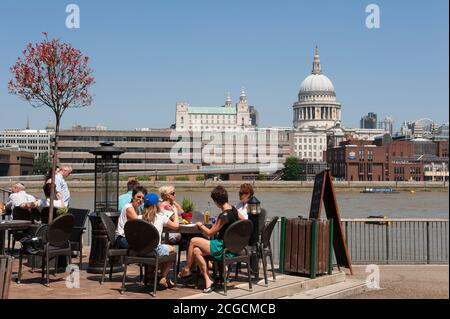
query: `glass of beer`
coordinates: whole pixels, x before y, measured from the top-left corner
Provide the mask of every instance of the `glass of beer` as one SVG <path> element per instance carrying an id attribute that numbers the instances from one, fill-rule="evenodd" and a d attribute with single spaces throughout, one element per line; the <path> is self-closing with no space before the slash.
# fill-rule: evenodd
<path id="1" fill-rule="evenodd" d="M 204 219 L 204 224 L 209 224 L 209 219 L 210 215 L 209 211 L 205 211 L 203 215 Z"/>

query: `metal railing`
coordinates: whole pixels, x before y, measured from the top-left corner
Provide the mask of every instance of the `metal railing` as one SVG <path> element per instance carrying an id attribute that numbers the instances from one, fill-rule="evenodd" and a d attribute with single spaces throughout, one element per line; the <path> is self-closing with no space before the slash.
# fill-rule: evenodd
<path id="1" fill-rule="evenodd" d="M 415 263 L 432 264 L 449 263 L 449 220 L 433 218 L 426 219 L 418 218 L 397 218 L 393 219 L 357 218 L 355 219 L 341 219 L 342 226 L 352 264 L 367 264 L 371 263 L 384 264 L 413 264 Z M 280 232 L 281 226 L 280 219 L 274 229 L 271 241 L 275 264 L 279 266 L 280 254 Z"/>
<path id="2" fill-rule="evenodd" d="M 361 219 L 342 219 L 342 225 L 350 257 L 353 264 L 382 263 L 424 263 L 428 264 L 435 263 L 448 263 L 449 236 L 448 219 L 439 219 L 405 218 L 383 219 L 359 218 Z"/>

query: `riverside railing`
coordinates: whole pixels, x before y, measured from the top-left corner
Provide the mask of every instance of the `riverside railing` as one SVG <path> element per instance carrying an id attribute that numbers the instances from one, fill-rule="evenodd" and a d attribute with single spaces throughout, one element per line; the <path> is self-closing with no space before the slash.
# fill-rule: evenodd
<path id="1" fill-rule="evenodd" d="M 343 230 L 352 264 L 367 264 L 371 263 L 382 264 L 412 264 L 417 263 L 430 264 L 449 263 L 449 219 L 425 218 L 392 218 L 388 219 L 362 218 L 354 219 L 341 219 Z M 271 241 L 275 264 L 279 266 L 280 256 L 280 232 L 281 226 L 280 219 L 274 229 Z"/>
<path id="2" fill-rule="evenodd" d="M 397 218 L 383 219 L 361 218 L 359 219 L 342 219 L 342 224 L 351 260 L 353 264 L 382 263 L 424 263 L 428 264 L 435 263 L 448 263 L 449 241 L 449 219 L 426 218 Z"/>

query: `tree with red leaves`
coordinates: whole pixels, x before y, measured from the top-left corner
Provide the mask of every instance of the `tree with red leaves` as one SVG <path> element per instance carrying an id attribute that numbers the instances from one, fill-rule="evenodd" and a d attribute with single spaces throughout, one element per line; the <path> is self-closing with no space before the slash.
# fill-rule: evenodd
<path id="1" fill-rule="evenodd" d="M 92 75 L 93 71 L 88 65 L 89 58 L 83 55 L 80 50 L 73 48 L 70 44 L 62 42 L 58 39 L 49 40 L 47 32 L 43 32 L 45 40 L 34 45 L 29 43 L 23 51 L 23 57 L 18 59 L 10 69 L 14 78 L 8 82 L 9 92 L 18 96 L 29 102 L 34 107 L 48 106 L 54 113 L 56 121 L 52 163 L 51 192 L 51 198 L 55 198 L 54 190 L 57 159 L 59 129 L 62 116 L 68 108 L 79 108 L 91 105 L 92 97 L 88 90 L 94 82 Z M 53 201 L 50 201 L 49 223 L 53 218 Z"/>

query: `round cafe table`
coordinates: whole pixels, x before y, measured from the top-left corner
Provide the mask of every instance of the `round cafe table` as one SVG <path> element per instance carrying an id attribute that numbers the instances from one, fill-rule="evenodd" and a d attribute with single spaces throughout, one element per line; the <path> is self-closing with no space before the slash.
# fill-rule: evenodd
<path id="1" fill-rule="evenodd" d="M 4 255 L 5 253 L 5 234 L 6 230 L 10 231 L 15 230 L 25 229 L 29 228 L 32 224 L 32 222 L 31 221 L 23 220 L 4 220 L 0 221 L 0 243 L 1 241 L 0 250 L 0 255 Z"/>

